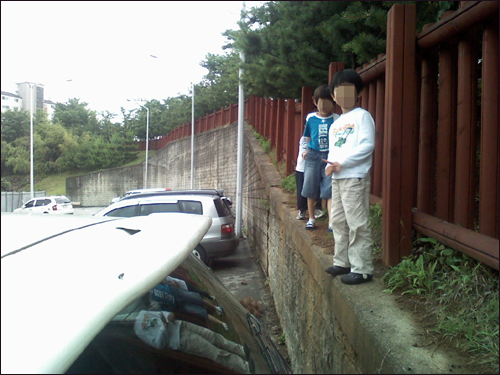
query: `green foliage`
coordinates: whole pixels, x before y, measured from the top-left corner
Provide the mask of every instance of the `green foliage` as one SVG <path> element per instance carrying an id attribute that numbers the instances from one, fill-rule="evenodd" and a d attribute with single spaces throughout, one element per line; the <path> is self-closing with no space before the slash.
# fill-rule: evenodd
<path id="1" fill-rule="evenodd" d="M 385 52 L 387 29 L 387 12 L 397 2 L 353 1 L 272 1 L 264 3 L 261 7 L 254 7 L 243 13 L 239 30 L 227 30 L 224 34 L 229 40 L 225 47 L 245 52 L 245 59 L 243 80 L 247 94 L 266 97 L 299 98 L 302 85 L 315 87 L 325 83 L 328 78 L 328 67 L 330 62 L 344 62 L 348 68 L 356 68 Z M 436 22 L 443 11 L 458 8 L 458 2 L 448 1 L 432 2 L 428 1 L 402 2 L 403 4 L 415 3 L 417 10 L 417 32 L 425 23 Z"/>
<path id="2" fill-rule="evenodd" d="M 30 137 L 30 115 L 29 111 L 22 110 L 18 111 L 8 110 L 1 114 L 1 136 L 2 142 L 11 143 L 17 139 L 23 137 Z"/>
<path id="3" fill-rule="evenodd" d="M 465 255 L 448 248 L 431 238 L 423 238 L 418 240 L 424 245 L 391 270 L 382 278 L 387 287 L 385 292 L 392 293 L 397 290 L 404 294 L 426 296 L 426 306 L 429 313 L 437 318 L 438 323 L 435 331 L 444 339 L 448 340 L 469 355 L 474 356 L 477 362 L 482 364 L 485 368 L 487 373 L 491 371 L 498 372 L 499 328 L 499 285 L 498 272 Z"/>
<path id="4" fill-rule="evenodd" d="M 280 186 L 288 192 L 291 193 L 296 193 L 296 187 L 295 174 L 290 174 L 290 175 L 284 178 L 281 183 Z"/>
<path id="5" fill-rule="evenodd" d="M 239 70 L 240 61 L 237 53 L 233 52 L 220 55 L 207 54 L 205 59 L 200 65 L 208 70 L 202 81 L 195 88 L 195 112 L 196 118 L 204 116 L 206 114 L 238 102 Z"/>
<path id="6" fill-rule="evenodd" d="M 87 109 L 87 103 L 80 103 L 78 98 L 69 99 L 68 103 L 56 103 L 53 120 L 54 123 L 60 123 L 63 127 L 77 135 L 80 135 L 85 132 L 98 133 L 100 129 L 98 122 L 96 112 Z"/>
<path id="7" fill-rule="evenodd" d="M 259 198 L 259 202 L 262 207 L 267 211 L 271 210 L 270 209 L 270 206 L 269 201 L 263 198 Z"/>
<path id="8" fill-rule="evenodd" d="M 254 130 L 254 135 L 257 140 L 258 140 L 260 145 L 263 149 L 263 151 L 267 154 L 269 153 L 271 149 L 270 140 L 266 140 L 265 138 L 255 131 Z"/>
<path id="9" fill-rule="evenodd" d="M 278 340 L 278 344 L 283 345 L 286 343 L 286 335 L 284 332 L 279 336 Z"/>

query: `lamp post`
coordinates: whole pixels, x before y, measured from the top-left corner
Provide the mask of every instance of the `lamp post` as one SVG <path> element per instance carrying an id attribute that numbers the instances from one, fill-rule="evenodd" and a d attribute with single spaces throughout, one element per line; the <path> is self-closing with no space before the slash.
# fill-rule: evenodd
<path id="1" fill-rule="evenodd" d="M 35 198 L 34 197 L 34 158 L 33 125 L 33 86 L 36 85 L 32 83 L 28 83 L 30 90 L 31 97 L 30 102 L 30 187 L 31 199 Z"/>
<path id="2" fill-rule="evenodd" d="M 145 169 L 144 184 L 144 188 L 147 188 L 148 184 L 148 161 L 149 141 L 149 108 L 145 106 L 138 103 L 135 104 L 137 104 L 143 108 L 145 108 L 147 112 L 147 117 L 146 136 L 146 152 Z M 130 102 L 129 98 L 126 100 Z"/>
<path id="3" fill-rule="evenodd" d="M 194 134 L 195 130 L 194 109 L 194 83 L 192 83 L 192 112 L 191 139 L 191 189 L 194 189 Z"/>

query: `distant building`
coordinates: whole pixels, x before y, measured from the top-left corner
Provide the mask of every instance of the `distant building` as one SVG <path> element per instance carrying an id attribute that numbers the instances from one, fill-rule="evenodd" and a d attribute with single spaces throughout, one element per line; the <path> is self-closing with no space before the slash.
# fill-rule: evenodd
<path id="1" fill-rule="evenodd" d="M 2 113 L 8 110 L 18 110 L 22 109 L 27 111 L 31 111 L 31 104 L 33 98 L 33 110 L 35 113 L 37 109 L 42 109 L 48 114 L 48 118 L 52 121 L 56 103 L 50 100 L 44 100 L 44 89 L 43 85 L 27 82 L 17 83 L 18 90 L 15 94 L 5 91 L 1 91 Z"/>
<path id="2" fill-rule="evenodd" d="M 23 103 L 23 98 L 20 96 L 16 94 L 10 93 L 5 91 L 1 91 L 1 111 L 2 113 L 8 110 L 18 110 L 22 109 Z"/>
<path id="3" fill-rule="evenodd" d="M 17 89 L 18 94 L 23 98 L 23 104 L 22 108 L 28 111 L 31 111 L 31 107 L 32 99 L 34 103 L 33 108 L 33 112 L 36 112 L 37 109 L 44 109 L 44 89 L 43 85 L 27 82 L 23 82 L 21 83 L 17 83 L 18 91 Z"/>
<path id="4" fill-rule="evenodd" d="M 50 100 L 44 100 L 43 108 L 46 113 L 47 113 L 49 120 L 51 120 L 53 119 L 56 103 L 55 103 Z"/>

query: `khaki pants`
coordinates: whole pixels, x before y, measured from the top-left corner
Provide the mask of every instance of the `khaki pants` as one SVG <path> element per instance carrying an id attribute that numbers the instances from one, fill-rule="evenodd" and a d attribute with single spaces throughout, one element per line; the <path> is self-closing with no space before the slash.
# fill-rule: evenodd
<path id="1" fill-rule="evenodd" d="M 332 207 L 330 220 L 332 227 L 334 239 L 334 248 L 333 265 L 343 267 L 350 267 L 352 273 L 367 274 L 373 274 L 374 268 L 372 260 L 372 240 L 370 224 L 370 208 L 369 204 L 370 188 L 370 175 L 363 179 L 356 178 L 332 180 Z"/>
<path id="2" fill-rule="evenodd" d="M 240 373 L 249 373 L 249 369 L 248 362 L 241 358 L 245 358 L 243 346 L 238 344 L 223 337 L 223 336 L 208 329 L 185 321 L 181 321 L 180 332 L 180 350 L 184 352 L 210 359 L 228 368 Z"/>

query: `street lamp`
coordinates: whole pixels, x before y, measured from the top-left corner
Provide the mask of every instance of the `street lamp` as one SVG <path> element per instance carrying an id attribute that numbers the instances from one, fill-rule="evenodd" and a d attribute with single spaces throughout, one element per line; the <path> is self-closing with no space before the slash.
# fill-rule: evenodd
<path id="1" fill-rule="evenodd" d="M 195 129 L 194 110 L 194 103 L 195 105 L 194 96 L 195 95 L 194 88 L 194 83 L 192 83 L 192 110 L 191 133 L 191 189 L 194 189 L 194 137 Z"/>
<path id="2" fill-rule="evenodd" d="M 147 188 L 148 184 L 148 161 L 149 141 L 149 108 L 145 106 L 138 103 L 135 104 L 137 104 L 143 108 L 145 108 L 147 112 L 147 118 L 146 137 L 146 152 L 145 171 L 144 184 L 144 188 Z M 128 98 L 127 101 L 131 102 Z"/>
<path id="3" fill-rule="evenodd" d="M 33 86 L 36 85 L 32 83 L 28 83 L 30 90 L 31 97 L 30 102 L 30 187 L 31 199 L 35 198 L 34 197 L 34 158 L 33 125 Z"/>

